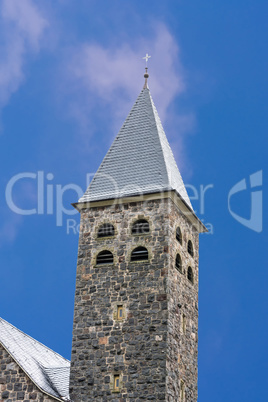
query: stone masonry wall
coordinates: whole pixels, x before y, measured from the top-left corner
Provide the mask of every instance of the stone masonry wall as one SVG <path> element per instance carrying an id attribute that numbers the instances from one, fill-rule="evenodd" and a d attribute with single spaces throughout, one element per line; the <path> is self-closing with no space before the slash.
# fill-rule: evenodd
<path id="1" fill-rule="evenodd" d="M 146 204 L 136 203 L 85 210 L 81 216 L 81 233 L 79 243 L 73 336 L 70 387 L 72 401 L 116 401 L 165 400 L 165 387 L 166 365 L 165 360 L 167 325 L 166 272 L 168 261 L 168 238 L 165 225 L 167 220 L 166 203 L 157 201 Z M 147 218 L 151 226 L 150 234 L 140 236 L 131 234 L 131 225 L 139 218 Z M 115 237 L 108 239 L 96 239 L 97 228 L 106 221 L 114 224 L 116 231 Z M 131 250 L 140 245 L 147 247 L 149 254 L 149 262 L 130 262 Z M 103 249 L 112 250 L 115 260 L 113 265 L 95 266 L 96 255 Z M 113 319 L 113 313 L 117 303 L 122 303 L 126 312 L 126 318 L 121 323 Z M 114 373 L 120 374 L 121 388 L 120 393 L 113 393 L 111 389 L 111 380 Z"/>
<path id="2" fill-rule="evenodd" d="M 28 402 L 32 401 L 45 402 L 55 401 L 56 399 L 48 396 L 40 391 L 36 386 L 31 380 L 0 344 L 0 402 L 16 402 L 21 401 Z"/>
<path id="3" fill-rule="evenodd" d="M 185 395 L 185 402 L 197 402 L 198 358 L 198 252 L 199 240 L 198 233 L 195 229 L 182 214 L 180 214 L 176 206 L 171 202 L 170 209 L 170 262 L 168 280 L 168 323 L 167 352 L 167 378 L 166 401 L 180 401 L 180 393 L 181 381 L 184 381 Z M 182 273 L 177 269 L 175 263 L 177 252 L 181 256 L 182 264 Z M 193 284 L 187 279 L 187 270 L 190 265 L 193 271 L 194 280 Z M 182 235 L 182 244 L 176 240 L 176 227 L 180 227 Z M 188 253 L 187 244 L 190 239 L 192 241 L 194 253 L 193 257 Z M 185 315 L 185 334 L 182 325 L 182 316 Z"/>
<path id="4" fill-rule="evenodd" d="M 197 402 L 196 382 L 197 376 L 197 317 L 198 313 L 196 309 L 198 280 L 192 286 L 184 274 L 178 273 L 174 266 L 175 251 L 178 246 L 175 235 L 177 222 L 181 223 L 183 219 L 172 201 L 165 199 L 152 201 L 93 208 L 82 211 L 78 256 L 74 318 L 70 386 L 71 400 L 76 402 L 89 401 L 143 401 L 156 400 L 179 401 L 180 381 L 184 380 L 186 393 L 189 398 L 186 402 Z M 150 226 L 150 233 L 145 235 L 131 235 L 131 228 L 136 219 L 148 219 Z M 149 252 L 149 262 L 130 262 L 131 251 L 138 246 L 145 246 Z M 114 237 L 101 239 L 97 239 L 97 231 L 100 225 L 108 222 L 114 225 L 116 232 Z M 96 255 L 103 250 L 110 250 L 114 256 L 114 263 L 109 265 L 96 266 Z M 187 311 L 187 332 L 183 339 L 180 334 L 180 311 Z M 197 250 L 197 236 L 190 226 L 183 230 L 184 235 L 183 248 L 189 235 L 193 239 L 195 254 Z M 118 304 L 123 305 L 124 318 L 121 322 L 115 319 L 114 313 Z M 113 374 L 120 374 L 120 388 L 118 393 L 113 390 Z M 186 267 L 189 257 L 186 249 L 180 251 Z M 198 268 L 190 261 L 194 270 Z M 179 311 L 178 303 L 182 306 Z M 194 341 L 192 333 L 196 336 Z"/>

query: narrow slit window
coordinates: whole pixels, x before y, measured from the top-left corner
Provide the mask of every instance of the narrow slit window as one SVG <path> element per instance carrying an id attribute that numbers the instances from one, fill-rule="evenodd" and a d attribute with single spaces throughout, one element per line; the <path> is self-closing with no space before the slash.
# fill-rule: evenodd
<path id="1" fill-rule="evenodd" d="M 180 254 L 177 254 L 176 256 L 176 260 L 175 265 L 177 270 L 182 273 L 182 263 L 181 259 Z"/>
<path id="2" fill-rule="evenodd" d="M 114 375 L 114 391 L 119 392 L 120 388 L 120 376 L 118 375 Z"/>
<path id="3" fill-rule="evenodd" d="M 188 253 L 193 257 L 194 256 L 193 245 L 190 239 L 188 242 Z"/>
<path id="4" fill-rule="evenodd" d="M 144 247 L 140 247 L 142 246 L 135 248 L 132 252 L 131 257 L 131 261 L 141 261 L 148 260 L 148 250 Z"/>
<path id="5" fill-rule="evenodd" d="M 180 402 L 185 402 L 185 386 L 184 381 L 181 381 L 180 386 Z"/>
<path id="6" fill-rule="evenodd" d="M 106 223 L 102 225 L 101 225 L 99 229 L 98 228 L 98 233 L 97 237 L 99 238 L 103 238 L 107 237 L 114 236 L 115 232 L 114 230 L 114 226 L 112 224 Z"/>
<path id="7" fill-rule="evenodd" d="M 176 239 L 181 245 L 182 243 L 182 235 L 180 227 L 177 227 L 176 232 Z"/>
<path id="8" fill-rule="evenodd" d="M 181 318 L 181 326 L 182 332 L 185 336 L 186 332 L 186 317 L 184 313 Z"/>
<path id="9" fill-rule="evenodd" d="M 191 267 L 188 267 L 187 273 L 187 277 L 190 282 L 192 283 L 194 282 L 193 271 Z"/>
<path id="10" fill-rule="evenodd" d="M 148 221 L 144 219 L 140 219 L 133 224 L 132 229 L 132 234 L 146 234 L 150 232 L 149 222 Z"/>
<path id="11" fill-rule="evenodd" d="M 102 251 L 97 255 L 96 265 L 108 264 L 113 264 L 113 255 L 110 251 L 106 250 Z"/>
<path id="12" fill-rule="evenodd" d="M 122 320 L 123 318 L 123 306 L 121 305 L 117 307 L 117 318 L 118 320 Z"/>

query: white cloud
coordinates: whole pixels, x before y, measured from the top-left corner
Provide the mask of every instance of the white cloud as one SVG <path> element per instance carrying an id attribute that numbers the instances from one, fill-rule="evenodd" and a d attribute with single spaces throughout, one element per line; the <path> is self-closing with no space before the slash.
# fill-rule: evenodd
<path id="1" fill-rule="evenodd" d="M 183 114 L 174 113 L 174 108 L 170 107 L 177 96 L 186 90 L 185 75 L 180 56 L 180 48 L 175 38 L 164 24 L 155 23 L 152 29 L 150 38 L 142 38 L 122 43 L 117 47 L 113 46 L 103 46 L 95 42 L 91 42 L 78 45 L 67 52 L 61 72 L 68 68 L 67 78 L 64 75 L 64 101 L 68 103 L 67 110 L 80 124 L 84 137 L 81 143 L 84 153 L 95 152 L 94 141 L 89 137 L 97 132 L 99 128 L 94 126 L 97 113 L 101 117 L 103 113 L 107 112 L 107 120 L 109 120 L 109 132 L 106 139 L 116 134 L 131 108 L 144 83 L 144 73 L 145 61 L 141 58 L 147 53 L 151 54 L 151 58 L 148 63 L 149 71 L 149 86 L 160 117 L 164 127 L 168 127 L 168 135 L 176 158 L 179 162 L 179 167 L 187 166 L 187 159 L 183 144 L 182 136 L 186 133 L 191 132 L 195 124 L 195 117 L 193 113 Z"/>
<path id="2" fill-rule="evenodd" d="M 128 43 L 123 43 L 119 48 L 109 47 L 105 47 L 95 43 L 84 44 L 73 50 L 72 55 L 68 54 L 69 63 L 70 75 L 74 88 L 84 94 L 83 103 L 83 110 L 90 110 L 93 101 L 100 100 L 112 105 L 117 117 L 127 116 L 126 115 L 132 105 L 133 101 L 138 94 L 139 88 L 141 91 L 144 81 L 143 76 L 145 64 L 142 58 L 148 51 L 152 57 L 148 62 L 150 76 L 149 81 L 149 86 L 152 90 L 153 97 L 160 115 L 162 121 L 166 119 L 167 110 L 174 98 L 183 91 L 185 87 L 182 68 L 179 56 L 179 48 L 174 38 L 164 24 L 157 24 L 154 29 L 154 35 L 152 39 L 141 39 L 131 45 Z M 81 118 L 81 110 L 78 118 Z M 76 108 L 75 103 L 72 108 Z"/>
<path id="3" fill-rule="evenodd" d="M 1 55 L 0 64 L 0 109 L 7 104 L 12 94 L 17 91 L 24 79 L 24 65 L 28 54 L 36 54 L 40 48 L 40 43 L 44 30 L 48 24 L 35 5 L 32 0 L 25 0 L 21 1 L 15 0 L 2 0 L 0 14 L 0 23 L 1 27 L 0 34 L 2 38 L 0 48 Z"/>

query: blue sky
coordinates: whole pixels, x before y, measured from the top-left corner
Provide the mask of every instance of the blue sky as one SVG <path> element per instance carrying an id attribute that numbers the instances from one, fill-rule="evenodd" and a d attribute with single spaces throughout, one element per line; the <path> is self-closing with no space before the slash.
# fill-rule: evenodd
<path id="1" fill-rule="evenodd" d="M 59 215 L 56 202 L 65 186 L 72 185 L 73 190 L 67 190 L 62 194 L 64 208 L 71 210 L 70 203 L 77 200 L 78 192 L 86 189 L 86 174 L 95 172 L 143 85 L 144 62 L 141 58 L 148 52 L 152 56 L 149 62 L 149 87 L 185 183 L 189 184 L 189 196 L 198 196 L 192 203 L 198 215 L 211 229 L 212 233 L 200 236 L 199 402 L 241 402 L 266 400 L 267 350 L 267 227 L 265 223 L 266 191 L 264 187 L 267 167 L 267 83 L 268 79 L 267 32 L 268 4 L 264 1 L 162 1 L 66 1 L 3 0 L 0 5 L 0 190 L 0 253 L 1 271 L 0 316 L 69 359 L 70 358 L 73 306 L 78 236 L 77 230 L 68 230 L 68 220 L 79 222 L 79 215 Z M 49 203 L 44 202 L 44 214 L 37 198 L 37 171 L 39 180 L 44 179 L 44 196 L 50 191 Z M 12 190 L 13 208 L 8 199 L 8 185 L 14 176 L 26 172 L 30 177 L 16 181 Z M 14 206 L 26 210 L 39 208 L 39 213 L 24 215 L 14 212 Z M 232 187 L 244 179 L 240 191 L 230 195 Z M 205 194 L 204 203 L 200 202 L 201 186 L 210 186 Z M 260 203 L 263 191 L 263 211 Z M 47 212 L 48 205 L 55 210 Z M 230 211 L 228 207 L 228 194 L 230 198 Z"/>

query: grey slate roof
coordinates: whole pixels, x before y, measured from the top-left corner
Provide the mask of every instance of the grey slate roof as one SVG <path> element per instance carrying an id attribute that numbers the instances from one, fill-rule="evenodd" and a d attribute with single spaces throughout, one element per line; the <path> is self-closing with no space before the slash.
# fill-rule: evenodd
<path id="1" fill-rule="evenodd" d="M 0 342 L 7 351 L 12 357 L 39 388 L 46 393 L 54 397 L 64 400 L 69 400 L 69 385 L 70 365 L 69 361 L 21 331 L 0 317 Z"/>
<path id="2" fill-rule="evenodd" d="M 171 149 L 164 131 L 159 117 L 148 88 L 143 88 L 128 116 L 96 173 L 84 195 L 79 199 L 79 203 L 132 196 L 136 195 L 175 190 L 185 202 L 192 211 L 192 207 Z"/>

